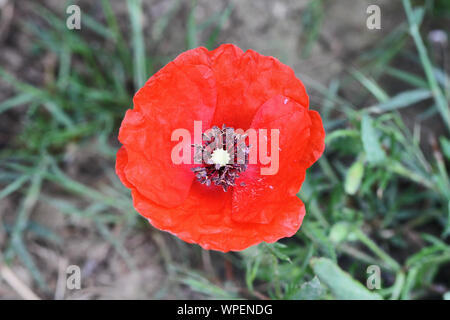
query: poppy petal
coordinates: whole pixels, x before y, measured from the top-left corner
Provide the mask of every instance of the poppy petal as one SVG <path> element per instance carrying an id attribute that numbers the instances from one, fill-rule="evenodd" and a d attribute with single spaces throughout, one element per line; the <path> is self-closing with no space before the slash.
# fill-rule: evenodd
<path id="1" fill-rule="evenodd" d="M 240 222 L 252 222 L 269 224 L 284 208 L 284 203 L 296 195 L 304 181 L 306 170 L 318 157 L 324 151 L 320 144 L 324 136 L 322 123 L 318 121 L 315 112 L 304 108 L 296 102 L 284 96 L 278 95 L 269 100 L 259 109 L 252 122 L 251 128 L 257 130 L 263 129 L 268 131 L 263 132 L 259 131 L 257 136 L 265 135 L 263 141 L 267 141 L 268 150 L 273 143 L 279 156 L 278 165 L 271 162 L 270 166 L 274 167 L 273 174 L 262 174 L 262 169 L 267 165 L 255 164 L 251 165 L 236 181 L 236 185 L 233 190 L 233 220 Z M 279 130 L 279 147 L 276 148 L 276 142 L 269 133 L 272 129 Z M 262 147 L 260 139 L 257 146 L 259 162 Z M 312 141 L 317 144 L 311 146 Z M 277 166 L 279 171 L 274 172 Z M 310 118 L 313 114 L 314 121 Z M 277 160 L 272 157 L 272 162 Z"/>
<path id="2" fill-rule="evenodd" d="M 312 122 L 311 128 L 314 128 L 311 133 L 311 138 L 310 138 L 306 148 L 303 150 L 302 159 L 307 169 L 320 158 L 324 151 L 325 147 L 325 131 L 323 125 L 322 120 L 318 112 L 313 110 L 308 110 L 309 116 Z"/>
<path id="3" fill-rule="evenodd" d="M 288 199 L 279 215 L 270 224 L 248 223 L 237 223 L 231 217 L 231 194 L 224 192 L 219 188 L 213 190 L 198 183 L 194 182 L 189 195 L 185 202 L 181 206 L 174 208 L 167 208 L 159 206 L 146 198 L 135 189 L 132 190 L 133 202 L 135 208 L 142 216 L 146 217 L 154 227 L 172 233 L 187 242 L 199 244 L 202 248 L 223 251 L 239 251 L 263 241 L 270 243 L 274 242 L 284 237 L 289 237 L 296 233 L 302 222 L 305 212 L 304 204 L 296 196 Z"/>
<path id="4" fill-rule="evenodd" d="M 171 141 L 171 136 L 175 129 L 186 128 L 193 136 L 193 129 L 194 121 L 202 121 L 202 130 L 209 128 L 214 112 L 217 98 L 215 80 L 209 64 L 210 59 L 205 48 L 198 48 L 184 53 L 163 68 L 146 82 L 133 98 L 134 110 L 128 110 L 122 123 L 119 134 L 119 139 L 126 148 L 128 157 L 128 164 L 123 170 L 127 180 L 149 199 L 162 206 L 176 206 L 183 202 L 187 196 L 194 176 L 190 169 L 193 165 L 175 165 L 171 158 L 171 151 L 179 141 Z M 184 143 L 193 143 L 189 141 Z"/>
<path id="5" fill-rule="evenodd" d="M 125 175 L 124 170 L 128 162 L 128 158 L 126 149 L 123 145 L 118 151 L 116 155 L 116 172 L 121 182 L 128 188 L 132 188 L 133 186 L 128 180 Z"/>
<path id="6" fill-rule="evenodd" d="M 263 103 L 274 96 L 280 94 L 290 98 L 307 108 L 309 100 L 302 82 L 296 78 L 293 70 L 274 57 L 264 56 L 252 50 L 243 53 L 241 49 L 231 44 L 225 44 L 210 53 L 212 67 L 217 83 L 217 105 L 212 124 L 221 127 L 224 123 L 228 126 L 246 130 L 250 125 L 254 116 Z"/>

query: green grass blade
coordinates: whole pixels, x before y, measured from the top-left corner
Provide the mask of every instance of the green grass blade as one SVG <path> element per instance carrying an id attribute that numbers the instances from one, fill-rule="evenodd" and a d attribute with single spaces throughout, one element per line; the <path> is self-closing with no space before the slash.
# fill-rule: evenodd
<path id="1" fill-rule="evenodd" d="M 128 7 L 129 17 L 131 25 L 132 37 L 132 43 L 134 58 L 133 71 L 134 69 L 134 80 L 135 90 L 137 90 L 145 84 L 147 77 L 145 45 L 143 33 L 142 10 L 142 0 L 127 0 Z"/>
<path id="2" fill-rule="evenodd" d="M 23 186 L 23 184 L 27 182 L 29 180 L 29 176 L 27 175 L 24 175 L 20 176 L 14 181 L 6 187 L 0 191 L 0 200 L 3 198 L 16 191 Z"/>
<path id="3" fill-rule="evenodd" d="M 448 130 L 450 130 L 450 111 L 448 103 L 439 86 L 433 71 L 433 67 L 427 52 L 427 50 L 420 34 L 418 22 L 413 12 L 410 0 L 403 0 L 403 2 L 409 23 L 411 36 L 412 36 L 416 46 L 419 53 L 420 60 L 424 69 L 428 82 L 430 89 L 432 92 L 437 106 L 441 114 L 443 120 L 446 125 Z"/>
<path id="4" fill-rule="evenodd" d="M 413 89 L 415 90 L 406 91 L 399 94 L 384 102 L 370 107 L 365 110 L 369 110 L 367 111 L 378 113 L 395 110 L 407 107 L 432 97 L 432 92 L 427 89 Z"/>
<path id="5" fill-rule="evenodd" d="M 186 37 L 187 49 L 192 49 L 198 47 L 197 32 L 197 25 L 195 15 L 195 13 L 197 5 L 197 0 L 192 0 L 191 3 L 191 9 L 188 18 L 187 24 Z"/>
<path id="6" fill-rule="evenodd" d="M 367 77 L 361 72 L 357 70 L 353 70 L 351 73 L 379 102 L 385 102 L 389 100 L 389 96 L 388 95 L 376 82 L 376 81 Z"/>

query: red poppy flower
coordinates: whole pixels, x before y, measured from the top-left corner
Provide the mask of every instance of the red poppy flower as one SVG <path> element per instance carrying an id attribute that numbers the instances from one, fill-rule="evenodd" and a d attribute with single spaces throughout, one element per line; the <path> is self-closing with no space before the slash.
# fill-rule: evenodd
<path id="1" fill-rule="evenodd" d="M 296 78 L 293 70 L 273 57 L 268 57 L 251 50 L 244 52 L 234 45 L 226 44 L 210 52 L 202 47 L 184 52 L 150 78 L 134 97 L 134 108 L 127 111 L 119 132 L 119 140 L 123 145 L 117 153 L 116 172 L 125 186 L 131 189 L 134 207 L 157 228 L 167 231 L 190 243 L 196 243 L 204 248 L 224 251 L 241 250 L 263 241 L 270 243 L 295 234 L 301 225 L 305 212 L 304 204 L 296 195 L 304 181 L 306 170 L 323 154 L 325 134 L 320 116 L 317 112 L 308 109 L 309 100 L 302 82 Z M 180 142 L 170 140 L 175 129 L 184 128 L 194 135 L 193 128 L 194 121 L 201 121 L 203 132 L 215 126 L 220 128 L 224 125 L 229 128 L 279 130 L 279 166 L 276 174 L 262 175 L 260 169 L 265 166 L 260 163 L 246 165 L 242 170 L 236 172 L 230 166 L 227 192 L 223 185 L 213 183 L 217 166 L 208 171 L 202 169 L 207 165 L 189 164 L 175 164 L 171 157 L 172 149 Z M 210 181 L 200 180 L 210 174 Z"/>

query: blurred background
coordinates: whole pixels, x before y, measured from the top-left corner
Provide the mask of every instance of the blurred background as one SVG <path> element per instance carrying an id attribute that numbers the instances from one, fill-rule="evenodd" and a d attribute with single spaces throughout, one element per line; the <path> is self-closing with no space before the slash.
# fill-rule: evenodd
<path id="1" fill-rule="evenodd" d="M 450 299 L 450 184 L 448 173 L 450 158 L 450 120 L 449 49 L 450 1 L 444 0 L 409 1 L 297 0 L 169 0 L 27 1 L 0 0 L 0 299 L 164 299 L 187 298 L 316 299 Z M 152 227 L 134 211 L 128 189 L 122 186 L 114 172 L 118 128 L 126 110 L 131 107 L 133 95 L 151 75 L 186 49 L 202 46 L 212 49 L 229 42 L 279 59 L 293 68 L 306 87 L 311 99 L 311 107 L 321 113 L 327 133 L 325 154 L 308 172 L 306 180 L 298 196 L 305 202 L 307 214 L 300 230 L 296 235 L 273 244 L 261 244 L 241 252 L 225 253 L 206 251 Z M 66 9 L 75 3 L 81 10 L 81 29 L 68 30 Z M 67 287 L 68 266 L 80 267 L 81 289 Z M 368 6 L 376 4 L 381 9 L 380 29 L 369 29 L 367 23 L 374 11 L 367 12 Z"/>

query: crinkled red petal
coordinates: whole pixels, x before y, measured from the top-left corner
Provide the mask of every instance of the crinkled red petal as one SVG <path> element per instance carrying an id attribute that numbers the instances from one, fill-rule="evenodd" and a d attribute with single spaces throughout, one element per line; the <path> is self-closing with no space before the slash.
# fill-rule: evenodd
<path id="1" fill-rule="evenodd" d="M 245 130 L 249 127 L 256 112 L 266 101 L 276 95 L 284 95 L 304 106 L 308 106 L 309 100 L 304 87 L 300 80 L 296 78 L 294 72 L 290 67 L 283 64 L 276 58 L 262 55 L 252 50 L 243 53 L 241 49 L 231 44 L 225 44 L 210 53 L 213 71 L 217 82 L 217 105 L 212 125 L 222 126 L 223 123 L 228 126 Z"/>
<path id="2" fill-rule="evenodd" d="M 171 151 L 180 141 L 171 141 L 172 132 L 177 129 L 182 128 L 189 130 L 193 138 L 194 121 L 202 121 L 203 131 L 210 127 L 216 104 L 217 97 L 215 79 L 211 69 L 209 57 L 205 48 L 199 48 L 184 53 L 167 65 L 147 81 L 143 88 L 138 91 L 133 100 L 135 109 L 128 110 L 122 123 L 119 134 L 119 140 L 126 147 L 128 158 L 128 163 L 123 170 L 127 180 L 141 193 L 159 205 L 171 207 L 181 204 L 187 196 L 194 176 L 190 169 L 194 165 L 175 165 L 171 158 Z"/>
<path id="3" fill-rule="evenodd" d="M 181 206 L 174 208 L 165 208 L 157 205 L 139 193 L 136 189 L 132 189 L 133 203 L 137 211 L 149 220 L 152 225 L 159 229 L 170 232 L 186 242 L 199 244 L 202 248 L 216 250 L 225 252 L 242 250 L 264 241 L 270 243 L 274 242 L 284 237 L 289 237 L 296 233 L 302 222 L 305 212 L 304 204 L 296 197 L 291 197 L 284 205 L 277 216 L 270 224 L 250 223 L 242 223 L 234 221 L 231 210 L 231 193 L 225 192 L 219 187 L 209 188 L 194 181 L 189 196 Z"/>

